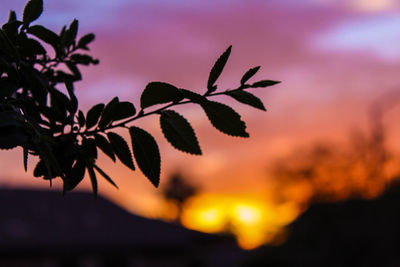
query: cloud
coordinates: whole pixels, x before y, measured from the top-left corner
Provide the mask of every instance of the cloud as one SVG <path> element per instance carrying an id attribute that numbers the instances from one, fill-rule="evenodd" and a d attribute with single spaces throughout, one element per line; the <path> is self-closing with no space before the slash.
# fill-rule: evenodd
<path id="1" fill-rule="evenodd" d="M 358 19 L 354 21 L 350 21 L 337 26 L 333 30 L 322 35 L 317 41 L 320 47 L 328 49 L 337 50 L 363 51 L 380 56 L 384 59 L 393 61 L 400 59 L 400 51 L 397 44 L 400 42 L 400 17 L 396 15 L 386 16 Z"/>
<path id="2" fill-rule="evenodd" d="M 394 0 L 353 0 L 352 2 L 351 0 L 349 5 L 358 11 L 369 12 L 374 12 L 391 11 L 391 10 L 399 8 L 399 4 L 398 1 Z"/>

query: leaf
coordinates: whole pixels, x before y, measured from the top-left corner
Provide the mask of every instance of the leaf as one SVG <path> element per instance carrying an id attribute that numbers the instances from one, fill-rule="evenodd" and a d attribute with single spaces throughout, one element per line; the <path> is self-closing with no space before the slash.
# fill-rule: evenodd
<path id="1" fill-rule="evenodd" d="M 140 100 L 142 109 L 158 104 L 166 103 L 171 102 L 178 102 L 183 99 L 183 96 L 179 89 L 172 85 L 167 83 L 159 82 L 152 82 L 147 85 L 142 94 Z"/>
<path id="2" fill-rule="evenodd" d="M 281 81 L 266 80 L 262 80 L 257 82 L 256 82 L 251 85 L 252 88 L 263 87 L 263 88 L 265 87 L 272 86 L 276 84 L 279 84 L 280 82 Z"/>
<path id="3" fill-rule="evenodd" d="M 8 22 L 2 26 L 2 28 L 6 34 L 6 35 L 12 39 L 15 39 L 18 35 L 18 30 L 19 28 L 22 24 L 22 22 L 18 21 L 10 21 L 12 22 Z"/>
<path id="4" fill-rule="evenodd" d="M 119 102 L 119 101 L 118 97 L 114 97 L 105 107 L 102 114 L 101 118 L 98 124 L 99 129 L 100 128 L 104 128 L 108 126 L 113 120 L 113 116 L 115 108 Z"/>
<path id="5" fill-rule="evenodd" d="M 84 138 L 82 141 L 82 149 L 85 154 L 89 159 L 94 160 L 92 159 L 97 159 L 97 147 L 94 139 L 90 138 Z"/>
<path id="6" fill-rule="evenodd" d="M 85 35 L 79 39 L 77 47 L 87 49 L 87 45 L 93 41 L 94 41 L 95 37 L 96 36 L 92 33 L 90 33 Z"/>
<path id="7" fill-rule="evenodd" d="M 113 116 L 112 114 L 113 121 L 116 121 L 124 119 L 132 116 L 135 115 L 136 111 L 136 110 L 133 104 L 129 102 L 121 102 L 117 103 L 113 111 Z"/>
<path id="8" fill-rule="evenodd" d="M 249 80 L 249 79 L 255 75 L 260 68 L 260 66 L 259 66 L 252 68 L 247 71 L 243 76 L 240 82 L 242 86 L 243 85 Z"/>
<path id="9" fill-rule="evenodd" d="M 77 63 L 74 63 L 70 61 L 66 61 L 65 64 L 75 77 L 76 80 L 81 80 L 82 78 L 81 72 L 80 71 L 78 67 L 77 68 Z"/>
<path id="10" fill-rule="evenodd" d="M 78 111 L 78 115 L 77 117 L 79 126 L 82 127 L 85 125 L 85 117 L 82 111 L 80 110 Z"/>
<path id="11" fill-rule="evenodd" d="M 39 17 L 43 11 L 43 0 L 31 0 L 25 5 L 23 13 L 23 23 L 26 25 L 28 25 Z"/>
<path id="12" fill-rule="evenodd" d="M 64 181 L 63 188 L 64 192 L 71 191 L 83 180 L 85 172 L 86 166 L 84 159 L 78 158 L 75 163 L 75 164 L 71 170 L 71 171 L 66 174 Z"/>
<path id="13" fill-rule="evenodd" d="M 68 94 L 70 98 L 70 101 L 68 105 L 68 110 L 69 110 L 71 115 L 73 116 L 76 112 L 78 107 L 78 100 L 74 92 L 74 90 L 72 82 L 65 81 L 65 86 L 67 90 Z"/>
<path id="14" fill-rule="evenodd" d="M 210 72 L 207 86 L 208 90 L 207 93 L 209 93 L 214 92 L 217 88 L 218 87 L 214 85 L 217 80 L 222 72 L 226 64 L 231 52 L 232 46 L 229 46 L 227 50 L 218 58 Z"/>
<path id="15" fill-rule="evenodd" d="M 129 128 L 134 156 L 139 167 L 142 172 L 150 181 L 155 187 L 158 187 L 160 180 L 161 159 L 159 151 L 158 146 L 154 138 L 148 133 L 142 129 L 134 126 Z"/>
<path id="16" fill-rule="evenodd" d="M 115 156 L 111 145 L 105 137 L 99 134 L 95 134 L 94 136 L 97 147 L 98 147 L 109 157 L 115 162 Z"/>
<path id="17" fill-rule="evenodd" d="M 9 15 L 8 22 L 12 22 L 17 20 L 17 18 L 16 14 L 14 10 L 10 10 Z"/>
<path id="18" fill-rule="evenodd" d="M 101 169 L 96 165 L 94 164 L 93 166 L 96 170 L 97 171 L 111 184 L 116 188 L 119 189 L 115 182 Z"/>
<path id="19" fill-rule="evenodd" d="M 49 175 L 49 169 L 47 169 L 47 165 L 45 163 L 43 159 L 40 159 L 36 166 L 33 173 L 34 177 L 39 177 L 44 176 L 44 179 L 48 179 L 55 178 L 50 176 Z"/>
<path id="20" fill-rule="evenodd" d="M 114 152 L 122 163 L 128 167 L 133 170 L 135 170 L 131 152 L 125 140 L 119 135 L 115 133 L 111 132 L 110 131 L 107 135 L 112 147 Z"/>
<path id="21" fill-rule="evenodd" d="M 241 103 L 246 104 L 258 109 L 266 111 L 266 109 L 264 105 L 260 99 L 254 95 L 246 91 L 231 91 L 233 92 L 228 92 L 227 94 L 236 100 Z"/>
<path id="22" fill-rule="evenodd" d="M 18 122 L 18 120 L 22 120 L 24 119 L 21 114 L 20 114 L 15 111 L 8 110 L 4 111 L 1 111 L 0 114 L 0 127 L 11 126 L 15 126 L 17 127 L 21 125 Z"/>
<path id="23" fill-rule="evenodd" d="M 16 82 L 7 77 L 4 77 L 0 78 L 0 97 L 2 98 L 11 96 L 18 88 Z"/>
<path id="24" fill-rule="evenodd" d="M 92 166 L 88 166 L 86 167 L 89 174 L 90 180 L 91 180 L 92 188 L 94 195 L 95 198 L 97 198 L 98 190 L 97 178 L 93 168 Z"/>
<path id="25" fill-rule="evenodd" d="M 0 44 L 1 50 L 3 50 L 7 53 L 14 57 L 15 59 L 19 59 L 20 57 L 18 52 L 16 48 L 7 35 L 1 28 L 0 31 Z"/>
<path id="26" fill-rule="evenodd" d="M 71 60 L 79 64 L 85 65 L 89 65 L 91 63 L 95 64 L 96 60 L 94 60 L 91 56 L 84 54 L 72 54 L 70 57 Z"/>
<path id="27" fill-rule="evenodd" d="M 62 40 L 65 45 L 69 45 L 73 43 L 75 40 L 78 30 L 79 24 L 78 20 L 74 19 L 70 25 L 68 29 L 65 33 L 63 37 L 64 37 L 63 40 Z"/>
<path id="28" fill-rule="evenodd" d="M 98 121 L 104 109 L 105 105 L 102 103 L 101 103 L 94 106 L 87 112 L 86 119 L 86 128 L 89 129 L 97 124 Z"/>
<path id="29" fill-rule="evenodd" d="M 41 40 L 49 44 L 57 51 L 58 47 L 60 44 L 60 38 L 57 34 L 50 30 L 40 25 L 35 25 L 28 28 L 27 32 L 35 36 Z"/>
<path id="30" fill-rule="evenodd" d="M 166 110 L 161 113 L 160 120 L 160 125 L 163 133 L 165 137 L 171 145 L 177 149 L 191 154 L 200 155 L 202 154 L 197 138 L 193 129 L 189 122 L 182 116 L 176 112 L 172 110 Z"/>
<path id="31" fill-rule="evenodd" d="M 40 55 L 41 54 L 46 54 L 46 50 L 45 49 L 39 42 L 34 39 L 33 39 L 27 38 L 29 39 L 24 40 L 22 44 L 23 44 L 22 49 L 23 50 L 22 53 L 28 56 Z"/>
<path id="32" fill-rule="evenodd" d="M 240 115 L 230 107 L 224 104 L 212 101 L 210 101 L 206 104 L 201 105 L 205 112 L 208 118 L 214 127 L 224 133 L 232 136 L 249 137 L 249 135 L 246 131 L 246 126 L 244 121 L 242 121 Z"/>
<path id="33" fill-rule="evenodd" d="M 195 103 L 200 104 L 208 102 L 208 99 L 205 97 L 201 95 L 191 91 L 184 89 L 179 89 L 183 95 L 184 98 L 186 98 Z"/>
<path id="34" fill-rule="evenodd" d="M 63 93 L 56 89 L 51 88 L 49 91 L 50 91 L 50 93 L 51 101 L 56 103 L 51 103 L 53 108 L 53 104 L 55 105 L 56 109 L 57 109 L 63 113 L 66 111 L 67 106 L 71 105 L 70 104 L 70 101 L 68 97 Z"/>
<path id="35" fill-rule="evenodd" d="M 28 149 L 25 145 L 23 148 L 23 158 L 24 168 L 25 172 L 27 172 L 28 158 Z"/>
<path id="36" fill-rule="evenodd" d="M 43 161 L 41 159 L 36 165 L 33 172 L 34 177 L 40 177 L 44 175 L 45 175 L 45 166 Z"/>
<path id="37" fill-rule="evenodd" d="M 24 118 L 18 113 L 14 111 L 2 111 L 0 114 L 0 149 L 11 149 L 17 146 L 22 146 L 26 144 L 28 140 L 29 136 L 24 130 L 18 120 L 24 121 Z"/>

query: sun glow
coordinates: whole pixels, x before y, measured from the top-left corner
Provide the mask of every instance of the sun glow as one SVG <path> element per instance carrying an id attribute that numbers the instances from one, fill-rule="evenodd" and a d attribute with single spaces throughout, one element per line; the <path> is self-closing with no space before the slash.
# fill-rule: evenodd
<path id="1" fill-rule="evenodd" d="M 262 218 L 262 216 L 260 208 L 253 206 L 246 205 L 242 204 L 239 205 L 235 207 L 234 208 L 232 213 L 234 217 L 234 218 L 238 223 L 246 225 L 252 225 L 256 224 L 260 222 Z"/>
<path id="2" fill-rule="evenodd" d="M 236 236 L 240 246 L 245 249 L 252 249 L 267 242 L 281 242 L 282 233 L 284 233 L 284 226 L 293 220 L 298 214 L 299 210 L 296 206 L 289 203 L 283 204 L 271 204 L 265 199 L 253 199 L 244 197 L 219 195 L 202 195 L 193 199 L 187 204 L 182 217 L 182 221 L 183 225 L 191 229 L 210 233 L 223 232 L 230 232 Z"/>

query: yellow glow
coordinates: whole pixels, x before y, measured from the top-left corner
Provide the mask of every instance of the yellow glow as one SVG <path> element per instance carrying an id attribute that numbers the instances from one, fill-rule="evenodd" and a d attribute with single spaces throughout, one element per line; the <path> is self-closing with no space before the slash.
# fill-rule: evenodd
<path id="1" fill-rule="evenodd" d="M 235 207 L 234 206 L 233 214 L 234 218 L 240 223 L 244 224 L 245 225 L 252 225 L 256 224 L 260 222 L 262 218 L 261 219 L 262 216 L 260 208 L 248 205 L 241 204 Z"/>
<path id="2" fill-rule="evenodd" d="M 250 199 L 245 196 L 209 195 L 203 195 L 193 198 L 186 206 L 182 218 L 183 225 L 191 229 L 212 233 L 224 231 L 229 231 L 237 237 L 238 243 L 243 249 L 252 249 L 267 242 L 272 242 L 283 235 L 284 231 L 284 226 L 293 220 L 299 213 L 299 208 L 292 203 L 276 204 L 269 203 L 267 199 Z"/>
<path id="3" fill-rule="evenodd" d="M 224 229 L 226 220 L 225 220 L 223 212 L 217 208 L 207 207 L 204 209 L 197 209 L 189 210 L 183 213 L 182 219 L 182 223 L 188 227 L 192 229 L 198 230 L 211 233 L 222 231 Z"/>

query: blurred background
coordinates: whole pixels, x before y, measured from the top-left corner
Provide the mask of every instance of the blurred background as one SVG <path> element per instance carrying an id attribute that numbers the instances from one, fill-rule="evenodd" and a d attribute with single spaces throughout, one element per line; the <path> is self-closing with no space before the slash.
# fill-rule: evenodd
<path id="1" fill-rule="evenodd" d="M 138 104 L 140 94 L 148 82 L 161 81 L 201 93 L 205 92 L 208 74 L 216 59 L 229 45 L 233 45 L 232 54 L 217 85 L 223 89 L 236 87 L 244 73 L 251 67 L 262 66 L 253 81 L 267 79 L 283 81 L 277 86 L 256 89 L 252 92 L 262 99 L 268 111 L 262 112 L 221 97 L 214 100 L 230 104 L 246 121 L 250 139 L 234 138 L 224 135 L 213 128 L 200 108 L 193 105 L 183 106 L 176 109 L 192 123 L 203 151 L 203 156 L 191 156 L 173 149 L 163 138 L 156 115 L 139 121 L 138 125 L 154 135 L 160 146 L 162 158 L 162 174 L 160 188 L 156 190 L 139 171 L 134 172 L 103 157 L 100 163 L 119 186 L 119 191 L 101 180 L 99 193 L 132 213 L 146 217 L 182 223 L 186 228 L 211 233 L 233 233 L 242 249 L 253 249 L 265 243 L 282 245 L 289 235 L 285 227 L 301 215 L 314 202 L 335 202 L 357 197 L 372 199 L 380 195 L 389 183 L 397 177 L 400 167 L 399 149 L 400 81 L 400 3 L 395 0 L 259 0 L 241 1 L 237 0 L 199 1 L 165 0 L 130 1 L 126 0 L 45 1 L 45 10 L 38 22 L 56 31 L 76 18 L 80 21 L 80 35 L 94 31 L 96 39 L 91 48 L 92 55 L 100 60 L 100 65 L 83 70 L 83 80 L 77 84 L 77 94 L 84 111 L 96 103 L 109 101 L 113 96 Z M 50 190 L 46 181 L 31 178 L 35 160 L 30 161 L 28 173 L 23 172 L 22 150 L 0 151 L 0 188 L 32 188 Z M 25 0 L 1 0 L 0 18 L 5 23 L 10 8 L 21 15 Z M 76 190 L 90 190 L 88 178 Z M 60 188 L 59 182 L 51 190 Z"/>

